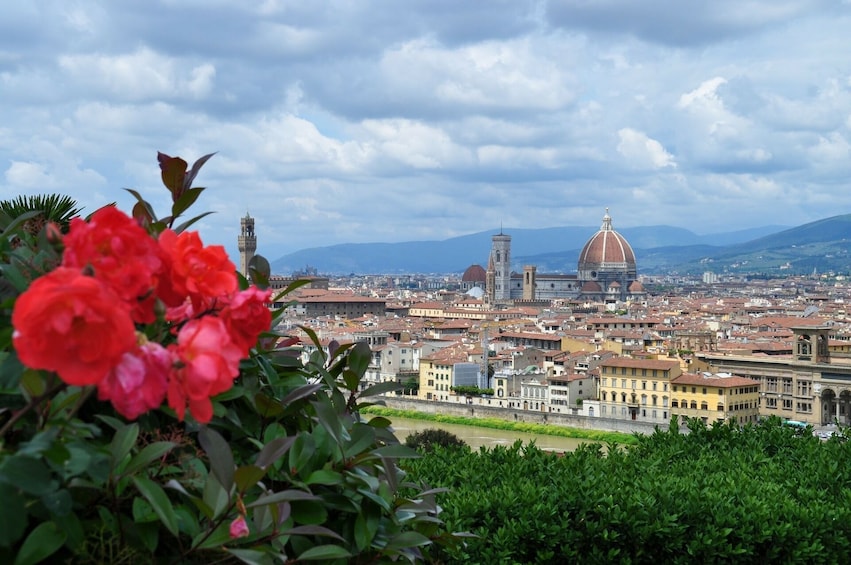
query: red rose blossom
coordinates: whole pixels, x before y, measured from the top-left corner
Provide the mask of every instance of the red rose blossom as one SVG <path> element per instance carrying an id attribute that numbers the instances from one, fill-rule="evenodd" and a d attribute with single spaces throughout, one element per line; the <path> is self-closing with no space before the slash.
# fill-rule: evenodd
<path id="1" fill-rule="evenodd" d="M 182 366 L 172 372 L 168 390 L 168 403 L 175 411 L 180 419 L 183 419 L 187 405 L 195 419 L 203 424 L 212 419 L 212 405 L 209 398 L 230 389 L 234 379 L 239 373 L 239 362 L 243 356 L 241 350 L 232 340 L 223 321 L 212 315 L 188 321 L 178 333 L 177 344 L 168 346 Z"/>
<path id="2" fill-rule="evenodd" d="M 173 307 L 180 305 L 188 295 L 196 311 L 201 311 L 211 306 L 217 298 L 227 296 L 235 292 L 238 286 L 235 267 L 222 246 L 204 246 L 197 232 L 184 232 L 177 234 L 170 230 L 166 230 L 159 236 L 159 245 L 166 255 L 170 270 L 170 279 L 159 290 L 166 304 Z"/>
<path id="3" fill-rule="evenodd" d="M 96 211 L 88 222 L 77 217 L 71 221 L 69 232 L 64 240 L 63 266 L 80 269 L 90 268 L 95 278 L 102 281 L 131 306 L 134 320 L 143 323 L 154 322 L 154 303 L 150 295 L 156 285 L 157 278 L 164 267 L 158 243 L 136 221 L 113 206 L 107 206 Z"/>
<path id="4" fill-rule="evenodd" d="M 99 400 L 110 400 L 118 413 L 132 420 L 149 410 L 158 408 L 165 398 L 168 385 L 168 376 L 174 362 L 169 352 L 159 344 L 148 342 L 123 355 L 119 363 L 98 384 Z"/>
<path id="5" fill-rule="evenodd" d="M 260 334 L 270 329 L 271 321 L 271 313 L 266 305 L 271 296 L 272 290 L 260 290 L 255 285 L 238 293 L 233 297 L 228 305 L 224 307 L 219 315 L 224 321 L 233 341 L 243 350 L 243 355 L 247 356 L 250 349 L 255 345 Z"/>
<path id="6" fill-rule="evenodd" d="M 12 316 L 14 346 L 22 363 L 31 368 L 55 371 L 64 382 L 73 385 L 97 384 L 120 360 L 122 356 L 136 346 L 135 330 L 128 306 L 107 286 L 97 279 L 82 274 L 79 269 L 61 267 L 35 280 L 27 290 L 17 298 Z"/>

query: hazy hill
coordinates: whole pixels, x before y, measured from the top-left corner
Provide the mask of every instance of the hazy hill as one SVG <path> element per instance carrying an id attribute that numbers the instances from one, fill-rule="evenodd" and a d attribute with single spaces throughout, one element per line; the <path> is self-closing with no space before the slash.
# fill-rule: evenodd
<path id="1" fill-rule="evenodd" d="M 490 230 L 438 241 L 417 241 L 397 243 L 377 243 L 343 244 L 305 249 L 280 257 L 272 263 L 273 271 L 280 274 L 289 274 L 310 265 L 325 274 L 369 273 L 460 273 L 473 263 L 486 267 L 492 236 L 500 230 Z M 636 250 L 640 272 L 656 272 L 657 265 L 663 269 L 705 256 L 715 246 L 740 244 L 783 230 L 779 225 L 705 235 L 699 235 L 686 229 L 662 225 L 618 229 Z M 540 229 L 504 228 L 503 232 L 512 236 L 513 267 L 519 271 L 524 264 L 536 264 L 540 272 L 575 272 L 579 252 L 587 240 L 598 230 L 599 226 L 541 228 Z"/>

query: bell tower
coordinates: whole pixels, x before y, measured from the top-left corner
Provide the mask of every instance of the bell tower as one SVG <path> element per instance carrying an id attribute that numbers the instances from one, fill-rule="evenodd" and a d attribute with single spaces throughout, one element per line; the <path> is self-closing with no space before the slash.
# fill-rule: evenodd
<path id="1" fill-rule="evenodd" d="M 245 217 L 241 218 L 241 231 L 238 237 L 238 248 L 240 256 L 240 271 L 245 277 L 249 277 L 249 264 L 255 253 L 257 245 L 255 231 L 255 223 L 254 218 L 252 218 L 247 211 Z"/>

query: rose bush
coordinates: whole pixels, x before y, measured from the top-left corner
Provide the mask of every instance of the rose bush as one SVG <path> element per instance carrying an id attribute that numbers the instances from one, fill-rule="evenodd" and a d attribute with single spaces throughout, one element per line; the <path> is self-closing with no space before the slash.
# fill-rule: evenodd
<path id="1" fill-rule="evenodd" d="M 237 273 L 222 247 L 205 245 L 198 233 L 187 229 L 204 215 L 176 224 L 205 189 L 191 185 L 209 155 L 189 167 L 184 160 L 159 153 L 162 179 L 173 200 L 170 214 L 160 219 L 137 191 L 132 215 L 107 205 L 87 217 L 53 219 L 38 207 L 11 217 L 0 202 L 0 505 L 0 561 L 25 565 L 45 560 L 80 563 L 241 561 L 255 563 L 415 561 L 428 558 L 432 544 L 457 543 L 460 538 L 444 532 L 432 491 L 407 483 L 396 459 L 417 455 L 397 442 L 385 418 L 361 419 L 362 400 L 393 389 L 396 384 L 361 386 L 371 353 L 365 344 L 343 344 L 323 350 L 313 333 L 305 329 L 317 350 L 307 358 L 295 338 L 273 332 L 275 319 L 266 304 L 280 301 L 297 283 L 273 299 L 258 260 L 249 281 Z"/>

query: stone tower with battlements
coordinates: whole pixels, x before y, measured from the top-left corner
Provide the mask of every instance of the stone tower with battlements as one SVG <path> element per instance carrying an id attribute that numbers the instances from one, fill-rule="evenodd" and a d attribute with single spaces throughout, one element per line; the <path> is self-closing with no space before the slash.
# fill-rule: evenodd
<path id="1" fill-rule="evenodd" d="M 238 248 L 240 256 L 240 271 L 244 276 L 249 277 L 249 263 L 255 254 L 257 246 L 255 231 L 255 221 L 248 213 L 240 220 L 241 227 L 241 231 L 238 237 Z"/>

